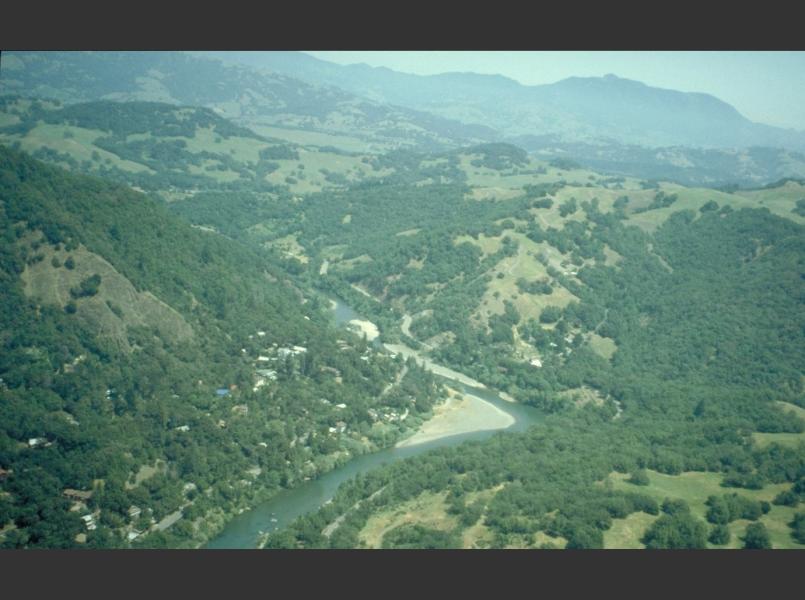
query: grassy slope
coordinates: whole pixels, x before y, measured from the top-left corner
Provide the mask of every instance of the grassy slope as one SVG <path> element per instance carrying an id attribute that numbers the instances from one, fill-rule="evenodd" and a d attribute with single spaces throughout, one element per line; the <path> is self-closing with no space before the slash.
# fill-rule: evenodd
<path id="1" fill-rule="evenodd" d="M 123 158 L 96 145 L 96 139 L 107 136 L 108 132 L 60 123 L 45 123 L 40 121 L 34 128 L 24 134 L 0 132 L 0 143 L 8 145 L 19 142 L 21 150 L 32 152 L 44 148 L 68 154 L 79 162 L 90 161 L 94 172 L 101 166 L 117 168 L 125 172 L 154 174 L 154 170 L 143 162 Z M 345 177 L 348 182 L 387 175 L 389 170 L 375 171 L 358 156 L 312 148 L 298 148 L 299 159 L 272 159 L 279 167 L 265 176 L 265 181 L 275 185 L 287 185 L 291 192 L 303 194 L 320 191 L 340 184 L 328 181 L 323 170 Z M 143 141 L 183 141 L 191 154 L 208 153 L 233 160 L 243 167 L 257 164 L 260 150 L 275 146 L 276 142 L 238 135 L 222 137 L 212 127 L 197 127 L 194 136 L 153 136 L 149 133 L 129 134 L 126 139 L 128 143 Z M 190 173 L 209 177 L 220 183 L 236 182 L 241 176 L 230 169 L 218 170 L 219 161 L 207 158 L 201 166 L 187 165 Z M 31 102 L 19 99 L 0 113 L 0 126 L 13 124 L 20 119 L 14 112 L 25 113 Z M 296 140 L 298 136 L 278 136 L 279 140 Z M 343 144 L 330 143 L 323 145 L 343 148 Z M 58 107 L 45 103 L 44 107 L 54 110 Z M 275 133 L 270 127 L 268 133 Z M 300 138 L 299 143 L 307 143 Z"/>
<path id="2" fill-rule="evenodd" d="M 677 475 L 667 475 L 649 470 L 648 474 L 650 482 L 649 486 L 637 486 L 627 482 L 628 474 L 612 473 L 608 478 L 614 489 L 645 493 L 662 503 L 666 498 L 686 500 L 693 515 L 704 520 L 707 509 L 705 502 L 710 495 L 720 495 L 734 492 L 753 500 L 764 500 L 770 502 L 780 492 L 789 488 L 791 484 L 778 484 L 768 485 L 760 490 L 736 489 L 721 487 L 722 475 L 715 473 L 688 472 Z M 643 548 L 640 539 L 648 527 L 658 517 L 640 513 L 635 513 L 624 519 L 615 520 L 611 529 L 605 533 L 605 548 Z M 791 537 L 791 530 L 788 526 L 798 509 L 785 506 L 772 505 L 770 512 L 759 519 L 767 528 L 774 548 L 805 548 Z M 741 546 L 740 538 L 750 522 L 746 520 L 737 520 L 728 525 L 732 537 L 726 548 L 737 548 Z"/>

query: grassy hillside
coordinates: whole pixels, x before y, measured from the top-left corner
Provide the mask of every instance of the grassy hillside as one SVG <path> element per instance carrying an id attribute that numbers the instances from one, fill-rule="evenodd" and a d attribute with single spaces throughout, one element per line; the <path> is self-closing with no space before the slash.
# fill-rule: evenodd
<path id="1" fill-rule="evenodd" d="M 31 153 L 38 158 L 75 171 L 96 175 L 159 193 L 169 200 L 200 190 L 215 189 L 235 190 L 244 189 L 268 192 L 311 193 L 327 188 L 342 187 L 351 182 L 384 175 L 383 168 L 373 168 L 366 157 L 334 149 L 321 149 L 311 144 L 288 143 L 277 138 L 265 137 L 223 118 L 211 110 L 151 102 L 96 102 L 69 105 L 17 97 L 0 97 L 0 106 L 7 125 L 0 129 L 0 142 Z"/>
<path id="2" fill-rule="evenodd" d="M 44 97 L 74 103 L 102 100 L 130 101 L 139 100 L 205 107 L 247 126 L 299 129 L 339 136 L 355 136 L 381 145 L 442 147 L 488 139 L 496 134 L 483 125 L 470 125 L 419 111 L 377 103 L 333 87 L 307 83 L 289 76 L 230 64 L 181 52 L 153 52 L 4 52 L 2 58 L 3 75 L 0 93 Z"/>

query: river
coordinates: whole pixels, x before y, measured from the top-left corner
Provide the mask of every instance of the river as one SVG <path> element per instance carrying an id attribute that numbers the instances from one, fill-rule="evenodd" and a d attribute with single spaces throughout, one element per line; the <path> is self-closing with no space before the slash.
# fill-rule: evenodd
<path id="1" fill-rule="evenodd" d="M 412 445 L 402 445 L 355 457 L 346 464 L 292 489 L 283 490 L 267 501 L 231 519 L 219 535 L 204 547 L 212 549 L 245 549 L 257 547 L 260 532 L 269 532 L 281 529 L 300 516 L 315 511 L 332 498 L 340 485 L 358 475 L 383 465 L 417 455 L 432 449 L 456 445 L 469 440 L 483 440 L 493 435 L 498 431 L 486 429 L 432 440 Z M 542 420 L 544 415 L 537 409 L 503 400 L 498 394 L 489 388 L 470 385 L 466 382 L 474 380 L 465 376 L 454 378 L 443 374 L 453 372 L 445 367 L 439 370 L 439 375 L 460 393 L 472 395 L 493 405 L 513 418 L 513 423 L 504 429 L 508 431 L 521 431 Z M 363 319 L 348 306 L 341 301 L 333 303 L 336 323 L 342 326 L 352 320 Z M 413 353 L 418 357 L 416 351 L 406 347 L 407 353 Z M 375 347 L 382 348 L 378 340 L 374 340 Z"/>

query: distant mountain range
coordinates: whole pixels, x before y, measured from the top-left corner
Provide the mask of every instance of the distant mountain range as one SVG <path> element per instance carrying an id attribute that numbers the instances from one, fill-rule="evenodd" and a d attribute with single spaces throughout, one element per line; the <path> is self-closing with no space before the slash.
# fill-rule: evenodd
<path id="1" fill-rule="evenodd" d="M 331 86 L 311 83 L 281 74 L 265 72 L 179 52 L 139 52 L 3 52 L 0 94 L 16 94 L 53 98 L 68 103 L 102 100 L 142 100 L 208 107 L 223 116 L 250 127 L 274 126 L 357 136 L 382 145 L 414 145 L 435 148 L 487 141 L 496 137 L 496 131 L 482 125 L 466 124 L 429 113 L 378 103 Z"/>
<path id="2" fill-rule="evenodd" d="M 526 86 L 504 76 L 461 73 L 421 76 L 365 65 L 339 65 L 298 52 L 5 52 L 1 56 L 0 95 L 21 95 L 57 99 L 68 104 L 102 100 L 159 102 L 206 108 L 263 136 L 318 147 L 327 152 L 336 149 L 376 155 L 397 148 L 437 151 L 490 142 L 509 142 L 545 158 L 570 158 L 587 167 L 614 174 L 675 181 L 688 185 L 760 185 L 785 177 L 805 177 L 805 133 L 752 122 L 728 104 L 710 95 L 661 89 L 611 75 L 598 78 L 573 77 L 548 85 Z"/>
<path id="3" fill-rule="evenodd" d="M 299 52 L 205 52 L 206 56 L 302 79 L 332 85 L 372 100 L 430 112 L 444 117 L 491 127 L 505 137 L 523 135 L 557 135 L 564 142 L 585 142 L 633 144 L 655 147 L 680 145 L 707 148 L 744 148 L 752 146 L 768 146 L 805 151 L 805 133 L 752 122 L 744 117 L 731 105 L 707 94 L 682 92 L 657 88 L 613 75 L 602 77 L 573 77 L 548 85 L 526 86 L 504 76 L 469 73 L 450 73 L 428 76 L 413 75 L 363 64 L 342 66 Z"/>

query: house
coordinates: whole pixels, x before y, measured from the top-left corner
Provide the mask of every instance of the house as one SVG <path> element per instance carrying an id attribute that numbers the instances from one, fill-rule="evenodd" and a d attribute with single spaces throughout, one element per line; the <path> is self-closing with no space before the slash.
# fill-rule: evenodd
<path id="1" fill-rule="evenodd" d="M 132 505 L 133 506 L 130 506 L 128 510 L 128 514 L 131 519 L 135 519 L 140 516 L 142 512 L 140 508 L 136 506 Z"/>
<path id="2" fill-rule="evenodd" d="M 189 425 L 183 425 L 173 428 L 178 431 L 186 432 L 190 430 L 190 429 Z"/>
<path id="3" fill-rule="evenodd" d="M 92 514 L 88 514 L 81 517 L 85 525 L 88 530 L 94 530 L 97 528 L 97 524 L 95 520 L 95 516 Z"/>
<path id="4" fill-rule="evenodd" d="M 264 331 L 258 331 L 256 332 L 258 337 L 264 337 L 266 334 L 266 332 Z"/>
<path id="5" fill-rule="evenodd" d="M 277 379 L 277 374 L 276 370 L 266 369 L 256 369 L 256 374 L 266 378 L 273 381 Z"/>
<path id="6" fill-rule="evenodd" d="M 140 536 L 142 532 L 136 530 L 132 530 L 127 533 L 127 540 L 131 542 Z"/>
<path id="7" fill-rule="evenodd" d="M 231 391 L 227 388 L 218 388 L 216 391 L 216 395 L 220 397 L 222 397 L 227 396 L 230 392 Z"/>
<path id="8" fill-rule="evenodd" d="M 271 358 L 266 356 L 260 355 L 259 355 L 256 360 L 258 362 L 267 362 L 271 361 Z"/>
<path id="9" fill-rule="evenodd" d="M 232 407 L 231 411 L 236 414 L 241 415 L 243 416 L 248 415 L 249 409 L 248 405 L 244 404 L 240 404 Z"/>
<path id="10" fill-rule="evenodd" d="M 46 438 L 36 437 L 34 438 L 29 438 L 28 443 L 29 448 L 35 448 L 41 446 L 48 446 L 51 444 Z"/>
<path id="11" fill-rule="evenodd" d="M 542 363 L 540 359 L 538 358 L 532 358 L 529 364 L 535 367 L 540 368 L 542 367 Z"/>
<path id="12" fill-rule="evenodd" d="M 338 409 L 343 409 L 347 407 L 348 406 L 344 403 L 340 403 L 335 405 Z"/>

